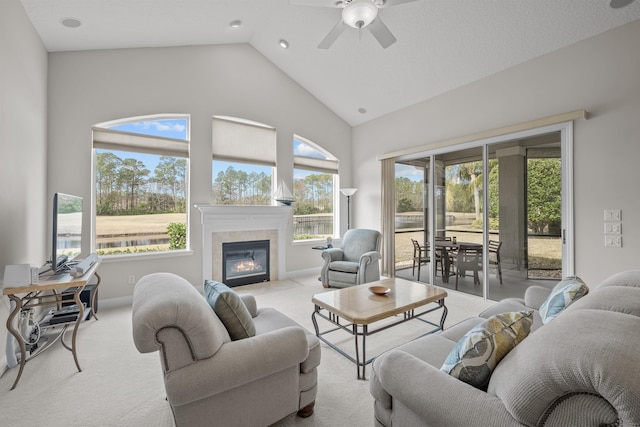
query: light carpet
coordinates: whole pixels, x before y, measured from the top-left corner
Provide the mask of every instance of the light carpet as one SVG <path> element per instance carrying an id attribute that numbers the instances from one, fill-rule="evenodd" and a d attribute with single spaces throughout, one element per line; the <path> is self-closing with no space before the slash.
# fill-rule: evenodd
<path id="1" fill-rule="evenodd" d="M 78 333 L 77 346 L 82 372 L 77 372 L 71 353 L 58 343 L 27 363 L 16 390 L 9 390 L 17 375 L 18 367 L 8 370 L 0 379 L 0 425 L 13 426 L 174 426 L 172 415 L 165 397 L 159 353 L 141 354 L 134 347 L 131 330 L 131 307 L 127 306 L 99 310 L 99 320 L 90 320 L 83 323 Z M 369 392 L 369 380 L 357 380 L 355 365 L 323 343 L 315 412 L 311 417 L 304 419 L 292 415 L 278 422 L 275 426 L 327 426 L 348 425 L 354 427 L 373 426 L 373 400 Z M 311 317 L 313 309 L 311 299 L 314 294 L 327 291 L 317 282 L 317 275 L 304 275 L 281 281 L 276 281 L 234 288 L 240 293 L 254 294 L 259 307 L 275 307 L 313 332 Z M 421 335 L 429 328 L 420 321 L 411 321 L 369 337 L 367 341 L 367 356 L 374 355 Z M 449 311 L 445 328 L 480 312 L 493 302 L 450 290 L 446 302 Z M 352 355 L 354 352 L 353 337 L 339 332 L 328 337 Z M 437 323 L 442 311 L 438 311 L 426 317 Z M 71 333 L 67 332 L 67 340 L 71 340 Z M 367 378 L 372 369 L 367 366 Z"/>

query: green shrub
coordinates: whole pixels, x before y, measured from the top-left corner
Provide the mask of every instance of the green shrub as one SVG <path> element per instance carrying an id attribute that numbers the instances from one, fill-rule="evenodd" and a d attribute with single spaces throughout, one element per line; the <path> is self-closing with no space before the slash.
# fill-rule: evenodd
<path id="1" fill-rule="evenodd" d="M 167 228 L 167 232 L 169 236 L 169 250 L 186 249 L 186 224 L 182 223 L 170 223 Z"/>
<path id="2" fill-rule="evenodd" d="M 298 235 L 294 235 L 294 240 L 305 240 L 318 239 L 322 239 L 327 238 L 324 236 L 308 234 L 296 234 Z"/>
<path id="3" fill-rule="evenodd" d="M 492 230 L 499 230 L 499 220 L 496 218 L 489 218 L 489 229 Z M 483 220 L 484 219 L 481 218 L 474 220 L 471 225 L 471 228 L 478 229 L 482 229 L 483 227 Z"/>
<path id="4" fill-rule="evenodd" d="M 128 254 L 137 253 L 142 253 L 162 251 L 161 247 L 157 247 L 153 248 L 133 248 L 119 249 L 101 250 L 97 250 L 96 253 L 101 256 Z"/>

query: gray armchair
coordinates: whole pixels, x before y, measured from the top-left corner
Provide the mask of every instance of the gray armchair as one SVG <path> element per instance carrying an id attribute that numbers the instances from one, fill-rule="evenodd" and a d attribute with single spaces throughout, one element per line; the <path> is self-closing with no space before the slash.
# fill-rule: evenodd
<path id="1" fill-rule="evenodd" d="M 248 426 L 269 425 L 297 411 L 300 417 L 312 415 L 317 388 L 317 367 L 320 362 L 320 346 L 317 338 L 288 317 L 273 308 L 257 308 L 255 299 L 250 295 L 241 295 L 239 305 L 245 306 L 255 326 L 255 336 L 232 340 L 224 322 L 211 307 L 205 298 L 185 279 L 170 273 L 155 273 L 142 277 L 134 289 L 132 315 L 134 344 L 141 353 L 160 351 L 166 394 L 177 426 Z"/>
<path id="2" fill-rule="evenodd" d="M 321 271 L 321 280 L 324 287 L 333 287 L 342 288 L 380 280 L 379 268 L 381 237 L 381 233 L 375 230 L 363 229 L 351 229 L 346 232 L 342 240 L 341 248 L 331 248 L 323 251 L 322 256 L 324 260 L 324 265 Z"/>

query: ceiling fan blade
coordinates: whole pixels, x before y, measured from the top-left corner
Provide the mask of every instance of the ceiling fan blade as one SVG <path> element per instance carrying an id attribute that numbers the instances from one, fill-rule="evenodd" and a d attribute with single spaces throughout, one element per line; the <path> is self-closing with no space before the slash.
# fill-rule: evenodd
<path id="1" fill-rule="evenodd" d="M 418 0 L 380 0 L 375 2 L 377 4 L 379 8 L 387 7 L 396 6 L 400 4 L 409 3 L 413 2 Z"/>
<path id="2" fill-rule="evenodd" d="M 334 0 L 289 0 L 290 4 L 297 6 L 325 7 L 339 8 L 344 6 L 338 2 Z"/>
<path id="3" fill-rule="evenodd" d="M 320 43 L 318 46 L 319 49 L 328 49 L 337 39 L 347 27 L 347 26 L 341 18 L 336 25 L 332 29 L 328 34 Z"/>
<path id="4" fill-rule="evenodd" d="M 385 49 L 397 41 L 397 40 L 388 28 L 382 21 L 379 16 L 365 28 L 369 28 L 371 33 L 376 39 L 380 44 Z"/>
<path id="5" fill-rule="evenodd" d="M 382 8 L 395 6 L 401 4 L 417 1 L 418 0 L 383 0 L 382 4 L 377 7 Z"/>

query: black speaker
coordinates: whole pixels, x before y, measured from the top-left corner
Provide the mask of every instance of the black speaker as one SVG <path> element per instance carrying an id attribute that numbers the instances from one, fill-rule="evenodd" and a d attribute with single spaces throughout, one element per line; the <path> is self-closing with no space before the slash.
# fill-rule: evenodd
<path id="1" fill-rule="evenodd" d="M 92 305 L 92 301 L 95 301 L 95 305 L 92 310 L 97 313 L 98 311 L 98 290 L 96 284 L 87 284 L 83 290 L 80 294 L 80 298 L 81 302 L 85 305 L 87 309 L 91 310 Z M 63 295 L 63 300 L 73 300 L 73 294 Z M 88 320 L 92 318 L 92 314 L 90 311 L 86 319 Z M 62 306 L 73 304 L 73 301 L 68 303 L 63 303 Z"/>

